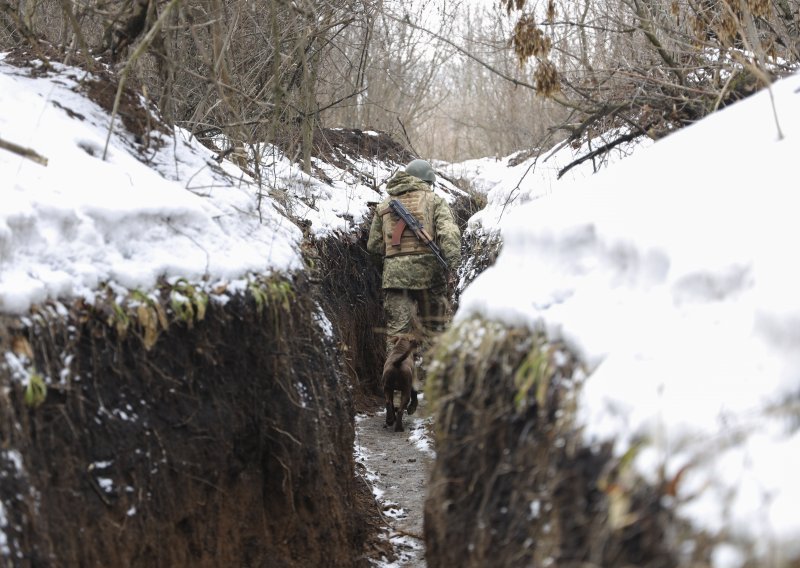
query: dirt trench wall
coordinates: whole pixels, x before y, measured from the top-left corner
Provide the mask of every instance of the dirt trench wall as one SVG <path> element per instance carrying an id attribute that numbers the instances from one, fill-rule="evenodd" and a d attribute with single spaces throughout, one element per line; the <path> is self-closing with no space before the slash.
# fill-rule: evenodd
<path id="1" fill-rule="evenodd" d="M 366 223 L 346 235 L 329 237 L 314 242 L 314 272 L 320 288 L 320 301 L 339 339 L 344 371 L 358 388 L 358 394 L 377 395 L 381 394 L 380 375 L 385 357 L 385 316 L 382 305 L 381 274 L 381 261 L 366 251 L 366 244 L 370 225 Z"/>
<path id="2" fill-rule="evenodd" d="M 250 292 L 234 296 L 225 304 L 209 302 L 203 320 L 173 321 L 148 352 L 143 343 L 144 328 L 131 318 L 125 332 L 117 308 L 78 305 L 65 314 L 50 306 L 29 319 L 6 321 L 0 328 L 0 347 L 6 358 L 0 368 L 0 564 L 14 566 L 226 566 L 257 567 L 358 566 L 366 535 L 360 514 L 353 504 L 361 488 L 353 473 L 353 414 L 351 389 L 337 372 L 332 346 L 318 324 L 319 310 L 307 290 L 275 297 Z M 40 407 L 24 392 L 32 373 L 53 381 Z"/>
<path id="3" fill-rule="evenodd" d="M 670 515 L 660 506 L 661 493 L 646 486 L 626 486 L 626 500 L 615 499 L 616 491 L 626 483 L 619 463 L 615 462 L 608 447 L 590 448 L 582 444 L 574 422 L 574 396 L 578 363 L 563 346 L 547 344 L 541 335 L 523 328 L 511 328 L 475 318 L 458 325 L 445 334 L 436 346 L 435 360 L 430 370 L 425 394 L 435 410 L 437 459 L 429 481 L 429 493 L 425 508 L 426 559 L 428 567 L 586 567 L 591 566 L 669 568 L 676 565 L 670 532 Z"/>

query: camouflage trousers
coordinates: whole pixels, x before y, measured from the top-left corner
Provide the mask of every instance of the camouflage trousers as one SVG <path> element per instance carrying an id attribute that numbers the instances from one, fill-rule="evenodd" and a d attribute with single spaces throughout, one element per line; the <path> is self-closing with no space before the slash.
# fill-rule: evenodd
<path id="1" fill-rule="evenodd" d="M 384 290 L 384 309 L 386 314 L 387 336 L 387 354 L 391 349 L 397 337 L 403 335 L 412 334 L 419 338 L 421 351 L 425 351 L 430 345 L 434 336 L 445 329 L 449 316 L 449 306 L 446 286 L 442 285 L 433 288 L 417 290 L 388 288 Z"/>

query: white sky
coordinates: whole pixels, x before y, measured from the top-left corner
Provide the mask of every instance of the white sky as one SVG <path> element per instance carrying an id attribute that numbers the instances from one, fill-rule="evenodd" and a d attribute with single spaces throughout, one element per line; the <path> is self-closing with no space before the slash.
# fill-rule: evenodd
<path id="1" fill-rule="evenodd" d="M 476 315 L 546 330 L 553 339 L 562 339 L 588 363 L 578 412 L 589 441 L 617 438 L 620 455 L 640 435 L 653 441 L 637 454 L 633 467 L 653 480 L 662 465 L 669 476 L 688 465 L 678 489 L 679 511 L 708 529 L 726 527 L 762 542 L 764 555 L 800 544 L 800 516 L 793 510 L 800 501 L 800 436 L 787 415 L 766 408 L 793 396 L 797 402 L 800 383 L 800 289 L 797 160 L 800 155 L 800 75 L 774 85 L 775 103 L 784 139 L 779 141 L 769 97 L 765 91 L 655 144 L 623 149 L 632 155 L 592 176 L 589 162 L 556 181 L 555 172 L 583 150 L 568 148 L 550 153 L 533 168 L 530 161 L 511 169 L 504 160 L 477 160 L 451 166 L 450 173 L 475 176 L 488 195 L 489 207 L 472 220 L 472 230 L 501 231 L 505 244 L 497 263 L 463 292 L 458 321 Z M 310 219 L 318 236 L 346 230 L 368 213 L 367 204 L 382 197 L 351 173 L 327 167 L 333 186 L 308 177 L 279 156 L 268 174 L 280 201 L 264 196 L 258 217 L 256 189 L 238 169 L 227 163 L 217 166 L 208 150 L 178 132 L 146 165 L 136 158 L 126 137 L 112 136 L 108 160 L 100 160 L 109 122 L 105 113 L 74 90 L 77 74 L 40 79 L 0 62 L 0 138 L 32 149 L 50 160 L 46 167 L 0 149 L 0 313 L 21 314 L 48 298 L 93 297 L 101 283 L 107 283 L 123 297 L 129 289 L 150 290 L 160 276 L 227 284 L 234 292 L 249 274 L 300 270 L 299 231 L 278 212 L 286 207 Z M 715 558 L 716 567 L 737 567 L 742 559 L 734 548 L 720 548 Z M 385 182 L 395 166 L 363 162 L 353 165 Z M 70 118 L 65 108 L 86 118 Z"/>

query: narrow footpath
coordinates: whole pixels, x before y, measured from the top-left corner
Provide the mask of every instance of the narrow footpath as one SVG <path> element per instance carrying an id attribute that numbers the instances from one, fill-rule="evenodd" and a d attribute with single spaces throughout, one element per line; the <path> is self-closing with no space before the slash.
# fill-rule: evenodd
<path id="1" fill-rule="evenodd" d="M 396 557 L 393 561 L 385 559 L 374 564 L 380 568 L 425 568 L 423 517 L 427 481 L 435 456 L 431 434 L 431 419 L 428 415 L 425 397 L 420 392 L 419 407 L 414 415 L 404 417 L 405 432 L 396 432 L 391 428 L 384 428 L 385 418 L 385 408 L 376 408 L 374 412 L 361 413 L 356 416 L 355 456 L 358 467 L 363 467 L 365 476 L 371 485 L 388 527 L 386 537 L 392 544 Z"/>

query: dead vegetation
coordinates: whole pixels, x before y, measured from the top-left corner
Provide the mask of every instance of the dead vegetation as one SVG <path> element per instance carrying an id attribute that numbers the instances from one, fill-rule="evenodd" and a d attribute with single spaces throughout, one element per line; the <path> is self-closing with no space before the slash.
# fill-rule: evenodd
<path id="1" fill-rule="evenodd" d="M 548 345 L 540 334 L 526 329 L 510 329 L 490 321 L 470 320 L 449 331 L 437 346 L 425 393 L 435 409 L 437 459 L 430 480 L 425 512 L 426 557 L 429 567 L 536 566 L 582 567 L 589 566 L 670 568 L 679 565 L 671 512 L 662 505 L 662 490 L 641 483 L 628 490 L 626 501 L 619 501 L 615 490 L 624 467 L 613 457 L 609 447 L 585 447 L 574 422 L 574 397 L 580 365 L 563 345 Z M 703 566 L 702 550 L 697 547 L 697 566 Z"/>
<path id="2" fill-rule="evenodd" d="M 619 131 L 613 140 L 566 166 L 559 175 L 583 161 L 606 154 L 617 146 L 642 135 L 656 140 L 742 99 L 797 69 L 800 58 L 800 45 L 797 41 L 800 12 L 797 0 L 723 0 L 716 2 L 689 0 L 625 0 L 568 2 L 552 0 L 542 3 L 520 0 L 503 2 L 517 22 L 510 42 L 520 63 L 532 67 L 536 92 L 561 106 L 568 113 L 562 122 L 553 124 L 552 130 L 577 145 L 595 137 L 597 133 Z"/>

